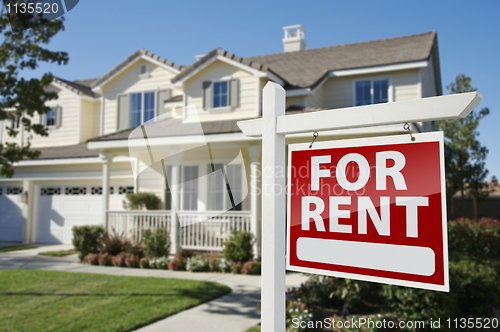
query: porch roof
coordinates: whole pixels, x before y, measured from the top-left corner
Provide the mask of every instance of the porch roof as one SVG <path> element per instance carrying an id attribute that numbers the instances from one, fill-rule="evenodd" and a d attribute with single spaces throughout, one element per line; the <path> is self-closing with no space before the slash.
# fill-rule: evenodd
<path id="1" fill-rule="evenodd" d="M 71 158 L 79 158 L 98 157 L 100 153 L 102 153 L 102 149 L 89 150 L 87 147 L 87 142 L 78 144 L 66 146 L 59 146 L 39 148 L 31 148 L 41 152 L 40 156 L 36 160 L 56 159 Z"/>

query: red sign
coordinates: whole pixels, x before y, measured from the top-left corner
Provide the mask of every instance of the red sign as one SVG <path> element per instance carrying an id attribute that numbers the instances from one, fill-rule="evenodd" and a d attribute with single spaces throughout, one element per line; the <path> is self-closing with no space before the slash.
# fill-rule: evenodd
<path id="1" fill-rule="evenodd" d="M 323 142 L 317 142 L 309 149 L 309 143 L 289 145 L 287 237 L 287 269 L 297 271 L 443 291 L 449 291 L 443 140 L 442 132 L 415 134 L 416 140 L 411 142 L 409 135 L 370 138 Z"/>

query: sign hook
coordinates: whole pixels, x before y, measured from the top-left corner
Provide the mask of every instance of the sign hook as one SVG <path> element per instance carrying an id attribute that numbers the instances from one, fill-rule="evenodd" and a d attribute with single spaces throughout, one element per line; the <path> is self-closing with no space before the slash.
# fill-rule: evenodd
<path id="1" fill-rule="evenodd" d="M 313 134 L 313 138 L 311 144 L 310 142 L 309 148 L 312 148 L 312 146 L 314 142 L 319 135 L 317 131 L 316 130 Z"/>
<path id="2" fill-rule="evenodd" d="M 415 142 L 415 137 L 412 136 L 412 131 L 411 133 L 410 125 L 407 123 L 406 122 L 403 126 L 403 129 L 408 131 L 411 138 L 412 143 L 414 140 Z"/>

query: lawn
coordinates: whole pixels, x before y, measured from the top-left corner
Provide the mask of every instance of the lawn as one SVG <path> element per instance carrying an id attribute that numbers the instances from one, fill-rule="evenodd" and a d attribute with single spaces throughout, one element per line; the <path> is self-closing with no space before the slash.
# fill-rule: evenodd
<path id="1" fill-rule="evenodd" d="M 129 331 L 194 306 L 229 293 L 231 288 L 211 282 L 145 277 L 130 277 L 34 270 L 6 270 L 0 272 L 0 320 L 3 326 L 2 331 L 28 331 L 32 332 L 51 331 Z"/>
<path id="2" fill-rule="evenodd" d="M 6 252 L 22 250 L 38 248 L 38 246 L 34 245 L 19 245 L 17 246 L 13 246 L 0 248 L 0 252 Z"/>

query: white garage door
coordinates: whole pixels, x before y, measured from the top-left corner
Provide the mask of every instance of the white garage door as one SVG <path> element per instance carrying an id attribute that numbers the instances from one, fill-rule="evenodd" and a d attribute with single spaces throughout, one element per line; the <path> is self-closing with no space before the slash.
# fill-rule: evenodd
<path id="1" fill-rule="evenodd" d="M 59 186 L 43 186 L 39 187 L 37 207 L 36 238 L 36 243 L 71 243 L 72 237 L 72 226 L 95 225 L 103 224 L 102 217 L 102 187 L 97 184 L 93 185 L 87 185 L 67 184 Z M 133 192 L 133 187 L 121 186 L 113 186 L 110 198 L 110 210 L 122 210 L 121 203 L 127 192 Z"/>
<path id="2" fill-rule="evenodd" d="M 21 207 L 20 198 L 22 191 L 22 187 L 0 187 L 0 241 L 22 241 L 22 227 L 24 220 Z"/>

